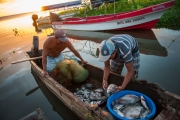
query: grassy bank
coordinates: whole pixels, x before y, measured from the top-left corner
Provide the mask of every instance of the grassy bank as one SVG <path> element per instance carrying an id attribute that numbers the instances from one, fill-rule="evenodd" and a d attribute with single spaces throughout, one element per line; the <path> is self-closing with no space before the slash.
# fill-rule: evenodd
<path id="1" fill-rule="evenodd" d="M 156 25 L 155 28 L 166 28 L 174 30 L 180 30 L 180 0 L 176 0 L 175 3 L 175 5 L 170 9 L 166 11 Z M 168 0 L 120 0 L 115 3 L 115 11 L 116 13 L 121 12 L 126 12 L 135 10 L 143 8 L 149 6 L 158 4 L 163 2 L 170 1 Z M 85 8 L 76 8 L 72 10 L 62 12 L 59 14 L 65 14 L 71 12 L 77 13 L 73 16 L 75 17 L 79 17 L 92 16 L 99 15 L 110 14 L 114 13 L 114 3 L 106 3 L 97 8 L 93 8 L 93 9 L 87 5 L 86 6 Z"/>

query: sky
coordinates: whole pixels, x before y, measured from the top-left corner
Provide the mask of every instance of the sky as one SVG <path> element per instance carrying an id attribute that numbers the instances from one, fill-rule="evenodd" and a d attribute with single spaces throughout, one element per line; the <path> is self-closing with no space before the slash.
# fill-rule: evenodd
<path id="1" fill-rule="evenodd" d="M 41 10 L 41 6 L 50 5 L 66 2 L 72 1 L 76 1 L 74 0 L 0 0 L 0 17 L 5 16 L 17 14 L 22 13 L 30 12 L 39 11 Z"/>

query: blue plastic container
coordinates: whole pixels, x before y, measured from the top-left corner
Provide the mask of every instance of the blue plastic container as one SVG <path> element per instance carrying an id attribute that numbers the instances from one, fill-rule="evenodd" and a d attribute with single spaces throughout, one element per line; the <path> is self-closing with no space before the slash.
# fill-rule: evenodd
<path id="1" fill-rule="evenodd" d="M 142 95 L 144 98 L 147 104 L 147 105 L 151 111 L 151 113 L 144 118 L 142 119 L 138 119 L 141 120 L 147 120 L 154 117 L 154 116 L 156 112 L 156 107 L 153 101 L 147 96 L 139 92 L 128 90 L 124 90 L 113 94 L 108 98 L 107 102 L 107 106 L 109 111 L 114 118 L 116 120 L 131 120 L 133 119 L 129 119 L 119 116 L 112 108 L 112 102 L 117 99 L 118 99 L 123 96 L 127 94 L 133 94 L 140 97 Z"/>

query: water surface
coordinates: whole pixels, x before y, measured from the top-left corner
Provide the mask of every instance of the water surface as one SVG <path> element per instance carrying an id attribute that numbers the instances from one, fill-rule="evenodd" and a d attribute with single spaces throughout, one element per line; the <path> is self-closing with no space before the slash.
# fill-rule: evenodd
<path id="1" fill-rule="evenodd" d="M 31 73 L 31 67 L 29 62 L 25 62 L 12 65 L 11 66 L 11 62 L 17 60 L 26 58 L 24 52 L 31 50 L 33 36 L 39 36 L 39 49 L 43 49 L 42 48 L 43 43 L 46 38 L 52 31 L 51 29 L 44 30 L 39 33 L 35 32 L 35 28 L 32 25 L 33 22 L 31 18 L 31 14 L 23 16 L 15 17 L 11 17 L 11 19 L 4 19 L 0 21 L 0 59 L 4 62 L 0 67 L 1 68 L 0 73 L 0 89 L 1 93 L 0 100 L 0 114 L 1 112 L 0 119 L 3 120 L 10 120 L 17 119 L 21 118 L 35 110 L 39 108 L 43 111 L 46 117 L 50 120 L 55 120 L 59 119 L 72 120 L 78 119 L 74 114 L 61 103 L 57 98 L 41 85 L 41 83 L 37 83 L 35 78 Z M 106 39 L 116 34 L 129 34 L 135 37 L 138 41 L 141 54 L 140 55 L 140 66 L 139 79 L 144 79 L 149 82 L 153 82 L 157 83 L 170 92 L 180 95 L 179 87 L 180 81 L 179 82 L 180 76 L 179 72 L 180 70 L 180 31 L 176 31 L 165 29 L 153 29 L 151 30 L 144 30 L 122 31 L 104 31 L 100 32 L 70 31 L 66 31 L 68 36 L 76 49 L 79 51 L 83 58 L 91 64 L 98 66 L 103 68 L 103 63 L 97 61 L 96 51 L 97 47 L 101 40 Z M 17 29 L 19 34 L 14 34 L 13 29 Z M 126 70 L 124 68 L 122 75 L 124 75 Z"/>

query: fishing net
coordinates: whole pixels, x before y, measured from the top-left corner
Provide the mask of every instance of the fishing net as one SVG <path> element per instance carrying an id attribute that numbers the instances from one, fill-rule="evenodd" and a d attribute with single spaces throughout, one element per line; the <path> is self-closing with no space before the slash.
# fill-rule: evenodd
<path id="1" fill-rule="evenodd" d="M 56 65 L 55 70 L 58 70 L 66 82 L 73 82 L 78 83 L 82 82 L 86 80 L 89 74 L 88 70 L 87 70 L 80 65 L 75 61 L 71 59 L 66 59 L 62 60 Z"/>
<path id="2" fill-rule="evenodd" d="M 86 80 L 89 74 L 88 70 L 87 70 L 80 65 L 75 61 L 74 60 L 70 60 L 71 64 L 70 70 L 71 72 L 71 74 L 73 78 L 74 82 L 78 83 L 82 82 Z"/>

